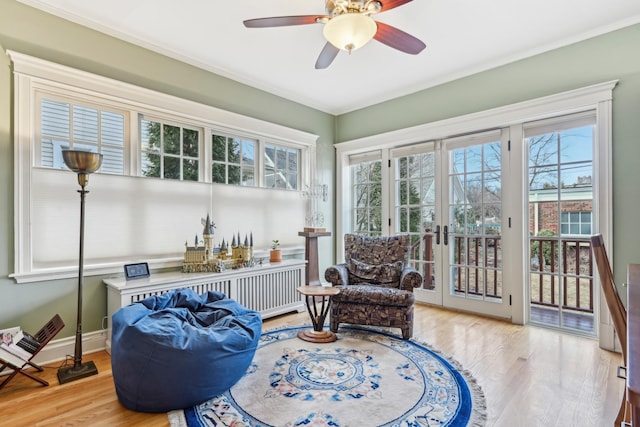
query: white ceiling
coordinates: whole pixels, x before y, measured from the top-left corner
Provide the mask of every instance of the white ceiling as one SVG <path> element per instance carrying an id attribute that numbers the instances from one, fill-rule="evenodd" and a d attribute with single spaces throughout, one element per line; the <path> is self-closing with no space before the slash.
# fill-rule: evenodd
<path id="1" fill-rule="evenodd" d="M 640 0 L 416 0 L 378 15 L 373 18 L 403 30 L 426 42 L 427 48 L 417 56 L 401 53 L 374 40 L 351 54 L 341 52 L 330 67 L 324 70 L 315 70 L 314 64 L 325 43 L 321 24 L 273 28 L 246 29 L 241 22 L 247 19 L 276 16 L 325 14 L 324 0 L 109 0 L 17 0 L 56 15 L 260 89 L 332 114 L 340 114 L 387 100 L 640 22 Z"/>

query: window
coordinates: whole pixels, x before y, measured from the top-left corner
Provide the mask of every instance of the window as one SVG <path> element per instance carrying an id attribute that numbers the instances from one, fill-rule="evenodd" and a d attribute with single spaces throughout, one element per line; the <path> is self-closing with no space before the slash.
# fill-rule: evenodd
<path id="1" fill-rule="evenodd" d="M 165 179 L 171 179 L 193 181 L 199 181 L 199 159 L 200 131 L 179 126 L 141 118 L 140 124 L 142 159 L 141 171 L 144 176 L 153 177 L 161 177 Z"/>
<path id="2" fill-rule="evenodd" d="M 56 99 L 45 95 L 40 98 L 40 166 L 62 170 L 65 166 L 62 157 L 62 149 L 77 149 L 103 153 L 103 162 L 100 172 L 116 174 L 124 174 L 125 117 L 123 113 Z"/>
<path id="3" fill-rule="evenodd" d="M 238 185 L 245 186 L 256 186 L 255 178 L 256 162 L 255 154 L 256 148 L 256 141 L 234 137 L 229 137 L 212 134 L 212 182 L 217 183 Z"/>
<path id="4" fill-rule="evenodd" d="M 264 170 L 264 180 L 266 188 L 276 188 L 292 190 L 298 190 L 298 185 L 300 149 L 296 149 L 271 145 L 266 145 L 264 159 L 265 163 Z"/>
<path id="5" fill-rule="evenodd" d="M 95 75 L 11 51 L 14 84 L 19 87 L 14 100 L 15 121 L 14 138 L 15 174 L 15 262 L 13 278 L 19 283 L 73 277 L 77 272 L 77 240 L 68 238 L 77 232 L 77 207 L 77 180 L 64 165 L 61 154 L 63 148 L 84 149 L 104 154 L 102 169 L 91 177 L 86 228 L 85 275 L 121 273 L 122 265 L 143 258 L 153 269 L 181 266 L 184 240 L 192 241 L 194 234 L 201 232 L 200 219 L 210 212 L 217 224 L 216 237 L 230 241 L 236 233 L 252 232 L 258 256 L 275 236 L 291 248 L 300 246 L 299 239 L 291 230 L 304 228 L 308 201 L 294 191 L 264 191 L 263 171 L 266 146 L 271 147 L 274 164 L 268 169 L 282 178 L 282 189 L 298 189 L 310 182 L 315 153 L 316 135 Z M 224 159 L 214 148 L 212 135 L 224 135 Z M 223 164 L 225 183 L 234 185 L 209 185 L 221 181 L 220 174 L 212 174 L 214 164 Z M 277 209 L 281 215 L 270 215 Z"/>
<path id="6" fill-rule="evenodd" d="M 561 235 L 591 235 L 591 220 L 592 212 L 561 212 Z"/>
<path id="7" fill-rule="evenodd" d="M 379 236 L 382 232 L 382 181 L 381 160 L 372 160 L 367 157 L 362 159 L 353 155 L 351 161 L 353 162 L 350 167 L 351 183 L 351 192 L 352 230 L 356 233 L 371 236 Z M 379 152 L 371 154 L 379 157 Z"/>

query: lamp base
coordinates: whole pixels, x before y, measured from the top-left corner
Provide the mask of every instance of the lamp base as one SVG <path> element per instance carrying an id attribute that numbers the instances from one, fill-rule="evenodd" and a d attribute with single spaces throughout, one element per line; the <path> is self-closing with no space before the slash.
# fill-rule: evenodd
<path id="1" fill-rule="evenodd" d="M 87 361 L 89 362 L 82 363 L 78 366 L 71 366 L 63 367 L 59 369 L 57 374 L 60 384 L 62 384 L 81 379 L 90 376 L 98 374 L 98 370 L 93 361 Z"/>

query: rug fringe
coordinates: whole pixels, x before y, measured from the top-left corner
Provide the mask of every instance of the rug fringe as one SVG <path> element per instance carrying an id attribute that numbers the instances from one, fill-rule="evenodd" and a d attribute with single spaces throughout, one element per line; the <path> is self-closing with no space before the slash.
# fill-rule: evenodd
<path id="1" fill-rule="evenodd" d="M 184 410 L 176 410 L 168 413 L 168 419 L 170 427 L 187 427 L 186 418 L 185 420 L 184 414 Z"/>

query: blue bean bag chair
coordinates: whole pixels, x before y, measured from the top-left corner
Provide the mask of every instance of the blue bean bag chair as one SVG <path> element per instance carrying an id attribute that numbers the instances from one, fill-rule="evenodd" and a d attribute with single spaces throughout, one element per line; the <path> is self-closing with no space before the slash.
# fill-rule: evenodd
<path id="1" fill-rule="evenodd" d="M 243 376 L 253 359 L 261 332 L 261 317 L 259 313 L 248 309 L 219 292 L 210 292 L 200 295 L 189 289 L 182 289 L 150 297 L 119 310 L 112 316 L 112 341 L 111 356 L 112 370 L 117 396 L 121 403 L 131 410 L 156 413 L 194 406 L 218 395 L 230 388 Z"/>

